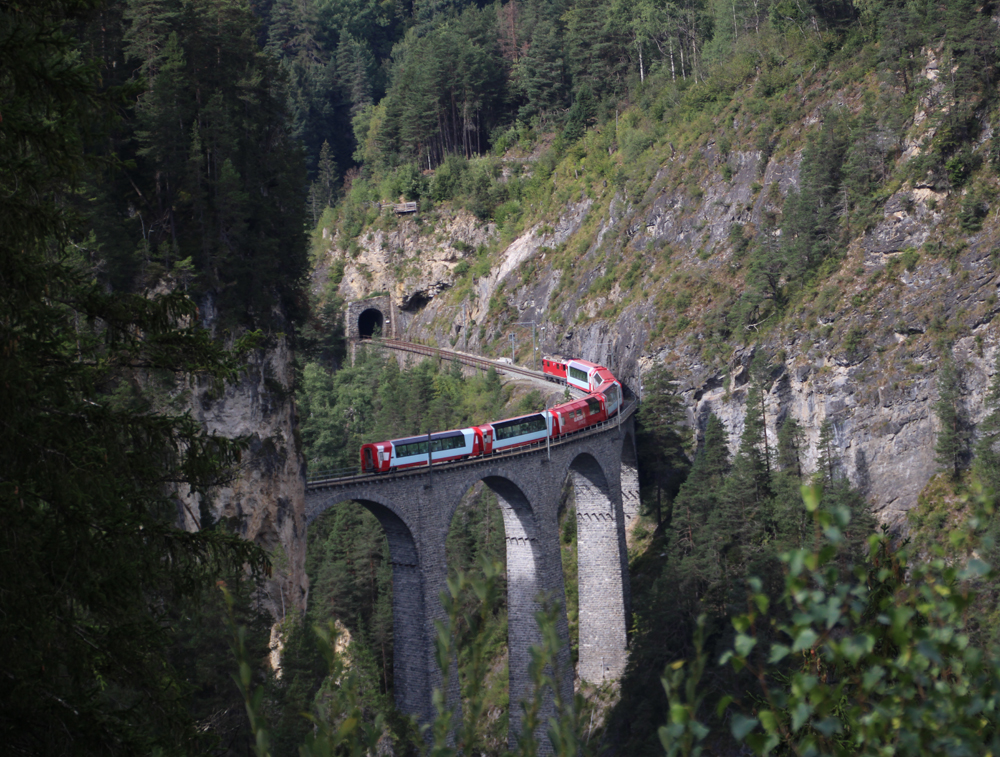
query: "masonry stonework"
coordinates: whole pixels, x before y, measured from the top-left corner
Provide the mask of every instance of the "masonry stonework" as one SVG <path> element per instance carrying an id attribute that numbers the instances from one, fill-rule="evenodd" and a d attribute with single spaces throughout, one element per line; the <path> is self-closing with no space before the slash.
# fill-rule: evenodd
<path id="1" fill-rule="evenodd" d="M 396 338 L 401 332 L 399 328 L 400 316 L 397 308 L 390 296 L 385 295 L 348 303 L 345 320 L 345 335 L 349 341 L 355 342 L 363 336 L 371 336 L 370 332 L 366 334 L 361 333 L 365 327 L 370 325 L 369 316 L 377 315 L 382 336 L 389 338 Z"/>
<path id="2" fill-rule="evenodd" d="M 568 476 L 575 488 L 577 506 L 580 619 L 579 676 L 585 680 L 597 682 L 621 677 L 626 663 L 630 601 L 622 488 L 635 485 L 633 420 L 630 416 L 619 425 L 583 433 L 566 441 L 506 457 L 491 458 L 344 483 L 312 484 L 306 495 L 306 511 L 309 524 L 328 508 L 350 499 L 363 504 L 380 520 L 388 539 L 393 572 L 395 690 L 398 707 L 425 723 L 433 721 L 432 690 L 441 685 L 441 675 L 434 657 L 435 621 L 446 617 L 440 597 L 446 589 L 447 570 L 445 544 L 451 521 L 464 495 L 480 481 L 496 493 L 503 514 L 507 551 L 509 682 L 509 741 L 514 745 L 521 730 L 521 710 L 517 703 L 531 694 L 530 647 L 542 641 L 535 615 L 548 604 L 559 606 L 557 628 L 563 643 L 555 672 L 562 701 L 571 701 L 573 689 L 557 516 L 563 485 Z M 541 723 L 556 712 L 551 690 L 543 701 Z M 542 727 L 537 735 L 546 752 L 551 750 Z"/>

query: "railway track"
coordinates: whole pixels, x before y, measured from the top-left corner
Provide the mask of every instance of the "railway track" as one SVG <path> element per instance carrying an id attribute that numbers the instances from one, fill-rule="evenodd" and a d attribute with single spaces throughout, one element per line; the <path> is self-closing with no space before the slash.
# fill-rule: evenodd
<path id="1" fill-rule="evenodd" d="M 451 360 L 484 370 L 493 368 L 499 372 L 510 375 L 545 381 L 562 385 L 557 379 L 540 371 L 536 371 L 455 351 L 427 346 L 401 340 L 385 338 L 379 339 L 361 339 L 365 343 L 382 344 L 390 348 L 415 354 Z"/>
<path id="2" fill-rule="evenodd" d="M 568 386 L 549 374 L 442 348 L 437 348 L 396 339 L 384 338 L 375 339 L 363 338 L 361 342 L 384 345 L 389 348 L 424 356 L 450 360 L 483 370 L 495 369 L 500 373 L 535 380 L 541 380 L 561 386 Z M 394 479 L 426 474 L 428 468 L 420 467 L 389 473 L 378 474 L 350 472 L 352 468 L 320 472 L 307 478 L 307 490 L 343 485 L 352 483 Z M 639 403 L 634 400 L 620 410 L 614 418 L 549 442 L 550 447 L 572 442 L 591 435 L 605 432 L 611 427 L 618 426 L 635 412 Z M 432 466 L 441 469 L 465 467 L 499 459 L 508 458 L 535 452 L 547 446 L 547 442 L 535 442 L 519 447 L 453 463 L 448 463 Z M 574 395 L 584 396 L 584 392 L 569 386 Z"/>

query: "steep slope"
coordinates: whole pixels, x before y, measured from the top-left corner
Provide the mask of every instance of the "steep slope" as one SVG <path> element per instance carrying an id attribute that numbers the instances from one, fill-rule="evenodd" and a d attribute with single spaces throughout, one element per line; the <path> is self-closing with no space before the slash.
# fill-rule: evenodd
<path id="1" fill-rule="evenodd" d="M 733 449 L 742 431 L 750 360 L 761 350 L 770 360 L 766 402 L 769 434 L 789 416 L 797 419 L 807 435 L 806 468 L 815 468 L 820 427 L 829 420 L 849 478 L 868 495 L 881 519 L 898 525 L 934 471 L 938 365 L 949 354 L 961 370 L 965 422 L 971 427 L 985 416 L 986 391 L 998 353 L 995 241 L 1000 229 L 990 204 L 998 183 L 991 162 L 994 111 L 979 106 L 967 141 L 942 153 L 941 138 L 955 101 L 941 81 L 942 51 L 928 49 L 910 85 L 887 84 L 869 67 L 840 73 L 834 65 L 809 69 L 793 60 L 759 71 L 750 86 L 682 118 L 664 116 L 663 102 L 673 95 L 646 90 L 643 102 L 588 132 L 576 145 L 557 145 L 547 192 L 526 196 L 521 222 L 480 222 L 466 212 L 425 200 L 415 219 L 382 215 L 355 237 L 334 223 L 324 232 L 333 242 L 323 261 L 344 271 L 339 293 L 348 300 L 387 290 L 401 310 L 398 332 L 417 340 L 493 354 L 507 351 L 514 331 L 519 361 L 531 362 L 531 323 L 535 323 L 541 352 L 579 356 L 608 364 L 635 391 L 641 391 L 641 373 L 662 361 L 681 379 L 691 422 L 702 431 L 710 411 L 724 420 Z M 802 208 L 826 163 L 835 163 L 842 200 L 827 198 L 829 227 L 809 226 L 827 256 L 796 274 L 790 266 L 768 268 L 768 250 L 793 250 L 789 237 L 804 238 Z M 547 170 L 542 159 L 508 152 L 501 182 L 516 164 L 523 178 Z M 872 177 L 861 189 L 854 188 L 864 170 Z"/>

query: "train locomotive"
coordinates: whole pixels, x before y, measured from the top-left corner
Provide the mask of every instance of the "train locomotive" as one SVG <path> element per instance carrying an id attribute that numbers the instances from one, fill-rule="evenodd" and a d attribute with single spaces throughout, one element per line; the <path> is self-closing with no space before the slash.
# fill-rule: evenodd
<path id="1" fill-rule="evenodd" d="M 554 380 L 587 392 L 586 396 L 557 405 L 544 411 L 491 422 L 472 427 L 361 445 L 360 453 L 362 473 L 384 473 L 484 456 L 551 439 L 555 440 L 572 433 L 580 431 L 614 417 L 622 408 L 623 394 L 621 385 L 607 368 L 584 360 L 565 360 L 545 357 L 543 361 L 543 372 Z"/>

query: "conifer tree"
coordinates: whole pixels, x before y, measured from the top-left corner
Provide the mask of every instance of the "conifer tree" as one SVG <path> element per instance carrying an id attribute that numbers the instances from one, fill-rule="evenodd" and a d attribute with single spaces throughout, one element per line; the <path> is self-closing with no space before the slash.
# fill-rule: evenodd
<path id="1" fill-rule="evenodd" d="M 136 98 L 135 87 L 100 91 L 99 67 L 71 35 L 98 4 L 87 0 L 41 0 L 0 5 L 0 188 L 4 208 L 0 216 L 0 378 L 0 572 L 4 577 L 0 598 L 1 668 L 0 715 L 4 751 L 20 754 L 194 753 L 204 747 L 180 696 L 185 687 L 168 649 L 176 631 L 169 618 L 181 599 L 197 597 L 219 577 L 267 567 L 263 551 L 214 527 L 191 534 L 177 527 L 178 506 L 173 487 L 182 483 L 202 494 L 231 476 L 240 445 L 208 434 L 189 416 L 162 412 L 138 387 L 161 381 L 178 388 L 199 378 L 221 382 L 237 376 L 242 355 L 223 351 L 198 324 L 195 304 L 180 291 L 156 297 L 109 291 L 97 278 L 100 240 L 92 241 L 90 218 L 73 212 L 71 200 L 88 171 L 112 166 L 86 154 L 87 140 L 102 142 L 112 114 Z"/>
<path id="2" fill-rule="evenodd" d="M 333 204 L 337 170 L 336 165 L 332 159 L 329 141 L 324 140 L 321 148 L 317 170 L 317 177 L 310 188 L 310 200 L 314 223 L 317 222 L 322 211 Z"/>
<path id="3" fill-rule="evenodd" d="M 739 447 L 733 461 L 732 471 L 727 481 L 724 499 L 726 512 L 722 517 L 726 519 L 734 519 L 748 526 L 757 515 L 763 503 L 770 495 L 770 467 L 766 436 L 765 421 L 762 411 L 762 390 L 754 381 L 747 394 L 746 414 Z"/>
<path id="4" fill-rule="evenodd" d="M 827 417 L 821 426 L 818 453 L 818 468 L 813 477 L 814 481 L 822 486 L 822 507 L 828 510 L 844 506 L 851 514 L 850 527 L 846 535 L 845 547 L 840 556 L 841 565 L 846 570 L 867 553 L 867 538 L 875 532 L 876 522 L 866 498 L 852 486 L 844 468 L 844 462 L 837 445 L 835 424 Z M 804 540 L 806 536 L 804 530 L 800 536 Z"/>
<path id="5" fill-rule="evenodd" d="M 776 472 L 772 479 L 774 491 L 774 512 L 777 530 L 783 540 L 795 545 L 801 544 L 809 524 L 808 514 L 802 505 L 801 488 L 803 481 L 803 473 L 801 465 L 801 450 L 804 436 L 801 427 L 795 419 L 788 414 L 779 428 L 777 442 Z"/>
<path id="6" fill-rule="evenodd" d="M 690 433 L 685 424 L 686 418 L 682 401 L 677 392 L 675 378 L 661 362 L 644 376 L 644 391 L 643 402 L 639 412 L 639 426 L 637 433 L 640 468 L 644 478 L 655 487 L 655 503 L 657 526 L 662 523 L 662 497 L 666 494 L 668 507 L 688 472 L 689 462 L 685 453 L 685 448 L 689 441 Z"/>
<path id="7" fill-rule="evenodd" d="M 954 479 L 958 477 L 964 464 L 968 449 L 968 436 L 962 404 L 962 393 L 961 380 L 958 369 L 949 353 L 942 362 L 937 381 L 939 398 L 933 407 L 940 425 L 935 446 L 937 460 Z"/>
<path id="8" fill-rule="evenodd" d="M 836 446 L 836 431 L 833 423 L 828 416 L 821 423 L 818 450 L 818 464 L 815 476 L 818 482 L 827 485 L 842 477 L 840 469 L 840 456 Z"/>
<path id="9" fill-rule="evenodd" d="M 994 373 L 986 399 L 985 405 L 989 412 L 978 428 L 979 437 L 975 445 L 974 468 L 984 486 L 996 492 L 1000 492 L 1000 453 L 997 449 L 997 444 L 1000 439 L 1000 354 L 995 364 Z"/>
<path id="10" fill-rule="evenodd" d="M 674 572 L 680 582 L 683 596 L 696 603 L 711 601 L 710 595 L 719 577 L 721 550 L 725 535 L 719 532 L 716 514 L 719 510 L 721 489 L 729 469 L 729 459 L 724 426 L 716 415 L 709 416 L 702 444 L 695 456 L 690 473 L 680 489 L 674 503 L 671 524 L 670 554 Z"/>

